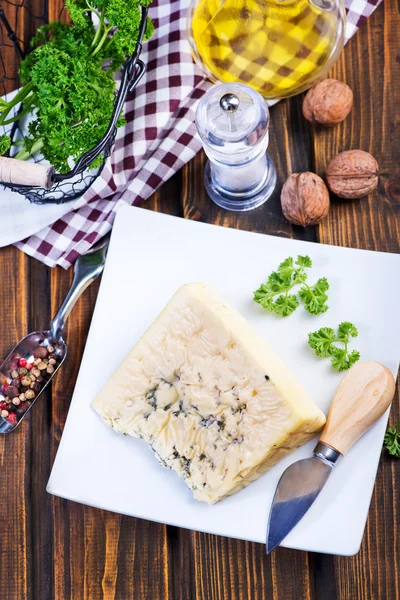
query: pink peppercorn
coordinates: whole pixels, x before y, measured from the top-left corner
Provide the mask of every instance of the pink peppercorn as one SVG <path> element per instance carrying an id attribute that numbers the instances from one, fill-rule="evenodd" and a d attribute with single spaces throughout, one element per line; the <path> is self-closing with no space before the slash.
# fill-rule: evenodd
<path id="1" fill-rule="evenodd" d="M 26 367 L 27 365 L 27 360 L 23 358 L 20 358 L 18 362 L 20 368 L 21 367 Z"/>
<path id="2" fill-rule="evenodd" d="M 9 422 L 16 423 L 17 421 L 16 414 L 14 413 L 10 413 L 8 419 Z"/>
<path id="3" fill-rule="evenodd" d="M 2 401 L 1 403 L 0 401 L 0 410 L 4 410 L 8 407 L 7 406 L 6 402 Z"/>
<path id="4" fill-rule="evenodd" d="M 34 363 L 27 363 L 26 367 L 28 370 L 32 369 L 34 365 L 32 364 Z"/>

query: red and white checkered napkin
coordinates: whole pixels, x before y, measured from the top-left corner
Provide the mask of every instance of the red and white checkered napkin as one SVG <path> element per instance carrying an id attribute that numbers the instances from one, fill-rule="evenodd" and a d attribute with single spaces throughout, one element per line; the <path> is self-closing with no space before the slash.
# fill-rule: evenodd
<path id="1" fill-rule="evenodd" d="M 21 240 L 29 234 L 30 237 L 17 244 L 20 249 L 50 266 L 60 265 L 67 268 L 96 241 L 110 230 L 120 202 L 136 204 L 149 197 L 156 189 L 194 156 L 202 145 L 196 135 L 194 120 L 197 103 L 210 84 L 206 81 L 197 67 L 193 64 L 186 35 L 186 14 L 190 0 L 154 0 L 151 9 L 151 15 L 155 22 L 156 34 L 145 46 L 142 57 L 147 67 L 147 73 L 126 104 L 126 126 L 119 130 L 114 150 L 101 175 L 83 197 L 70 204 L 57 207 L 35 206 L 30 214 L 27 206 L 15 218 L 19 219 L 18 236 L 13 241 Z M 362 20 L 368 17 L 382 0 L 345 0 L 348 13 L 346 35 L 347 40 L 356 32 Z M 36 219 L 40 224 L 36 235 L 31 235 Z M 43 226 L 48 211 L 48 226 Z M 2 212 L 2 198 L 0 194 L 0 216 Z M 54 216 L 58 210 L 60 218 Z"/>

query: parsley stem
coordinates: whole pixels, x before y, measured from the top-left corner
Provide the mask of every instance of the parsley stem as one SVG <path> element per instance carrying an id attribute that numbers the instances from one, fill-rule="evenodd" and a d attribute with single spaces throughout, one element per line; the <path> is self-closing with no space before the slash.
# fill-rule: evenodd
<path id="1" fill-rule="evenodd" d="M 34 83 L 30 82 L 24 86 L 7 104 L 0 112 L 1 112 L 0 122 L 0 126 L 4 125 L 6 118 L 11 110 L 27 97 L 31 92 L 33 88 L 33 84 Z"/>
<path id="2" fill-rule="evenodd" d="M 344 349 L 347 351 L 349 340 L 347 337 L 345 340 L 341 338 L 336 338 L 332 340 L 332 343 L 343 343 L 344 345 Z"/>
<path id="3" fill-rule="evenodd" d="M 313 298 L 317 298 L 317 297 L 312 287 L 310 286 L 305 282 L 304 281 L 303 286 L 306 287 L 309 292 L 312 296 Z"/>
<path id="4" fill-rule="evenodd" d="M 35 99 L 32 95 L 32 97 L 30 100 L 29 104 L 27 104 L 23 110 L 19 112 L 13 117 L 9 119 L 2 121 L 2 125 L 5 126 L 9 125 L 17 121 L 23 116 L 31 111 L 32 104 L 34 103 Z"/>
<path id="5" fill-rule="evenodd" d="M 22 148 L 22 150 L 14 157 L 17 159 L 22 160 L 26 160 L 32 156 L 39 151 L 40 151 L 44 144 L 43 140 L 39 138 L 33 145 L 30 151 L 29 152 L 26 148 Z"/>
<path id="6" fill-rule="evenodd" d="M 91 48 L 96 48 L 97 44 L 99 41 L 101 37 L 104 23 L 102 17 L 101 19 L 97 29 L 94 37 L 91 44 Z"/>
<path id="7" fill-rule="evenodd" d="M 271 298 L 277 295 L 279 295 L 283 293 L 286 293 L 286 298 L 291 289 L 297 285 L 296 281 L 295 283 L 291 283 L 293 284 L 285 290 L 278 290 L 280 291 L 270 293 L 269 296 Z"/>
<path id="8" fill-rule="evenodd" d="M 106 26 L 104 29 L 104 32 L 96 48 L 90 54 L 91 57 L 94 57 L 101 49 L 107 39 L 108 35 L 110 32 L 112 28 L 112 27 L 107 28 Z"/>
<path id="9" fill-rule="evenodd" d="M 90 2 L 86 1 L 87 6 L 90 12 L 91 12 L 97 16 L 101 22 L 103 19 L 101 13 L 96 10 L 96 9 Z"/>
<path id="10" fill-rule="evenodd" d="M 113 41 L 113 37 L 110 37 L 108 41 L 105 44 L 103 49 L 106 51 L 108 50 L 110 46 Z M 102 60 L 106 60 L 108 59 L 104 59 Z M 110 60 L 109 58 L 108 60 Z"/>

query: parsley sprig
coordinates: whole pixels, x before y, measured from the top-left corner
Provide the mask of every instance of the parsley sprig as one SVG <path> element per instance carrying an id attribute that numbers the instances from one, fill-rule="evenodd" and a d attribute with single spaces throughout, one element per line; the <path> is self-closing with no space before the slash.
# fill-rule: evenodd
<path id="1" fill-rule="evenodd" d="M 397 457 L 395 458 L 400 458 L 400 431 L 397 422 L 395 428 L 388 428 L 385 434 L 384 441 L 384 445 L 387 449 L 390 455 Z"/>
<path id="2" fill-rule="evenodd" d="M 294 312 L 300 304 L 299 299 L 303 302 L 304 308 L 311 314 L 317 315 L 326 312 L 328 306 L 326 303 L 328 299 L 327 292 L 329 288 L 329 284 L 326 278 L 322 278 L 317 281 L 315 285 L 311 286 L 307 283 L 308 274 L 305 270 L 312 267 L 312 262 L 309 256 L 305 256 L 299 255 L 295 262 L 292 257 L 288 257 L 279 265 L 277 270 L 272 272 L 265 283 L 261 284 L 259 288 L 254 292 L 254 301 L 261 305 L 265 309 L 282 317 L 288 316 Z M 302 285 L 298 294 L 290 293 L 296 285 Z"/>
<path id="3" fill-rule="evenodd" d="M 340 372 L 348 369 L 356 363 L 360 358 L 360 353 L 356 350 L 350 351 L 348 347 L 351 338 L 356 338 L 358 335 L 358 331 L 355 325 L 349 322 L 343 322 L 338 326 L 337 333 L 333 328 L 324 327 L 315 332 L 309 334 L 309 344 L 319 357 L 326 358 L 331 358 L 332 367 Z"/>

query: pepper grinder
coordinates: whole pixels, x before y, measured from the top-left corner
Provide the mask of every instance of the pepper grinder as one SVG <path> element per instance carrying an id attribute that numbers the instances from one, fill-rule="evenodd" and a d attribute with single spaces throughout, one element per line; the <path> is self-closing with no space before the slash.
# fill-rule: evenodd
<path id="1" fill-rule="evenodd" d="M 266 102 L 258 92 L 243 84 L 233 83 L 213 86 L 201 99 L 196 114 L 196 125 L 208 159 L 205 167 L 204 178 L 206 190 L 209 196 L 218 206 L 231 211 L 248 211 L 261 205 L 271 196 L 276 184 L 276 170 L 267 150 L 269 139 L 268 129 L 269 125 L 269 112 Z"/>

